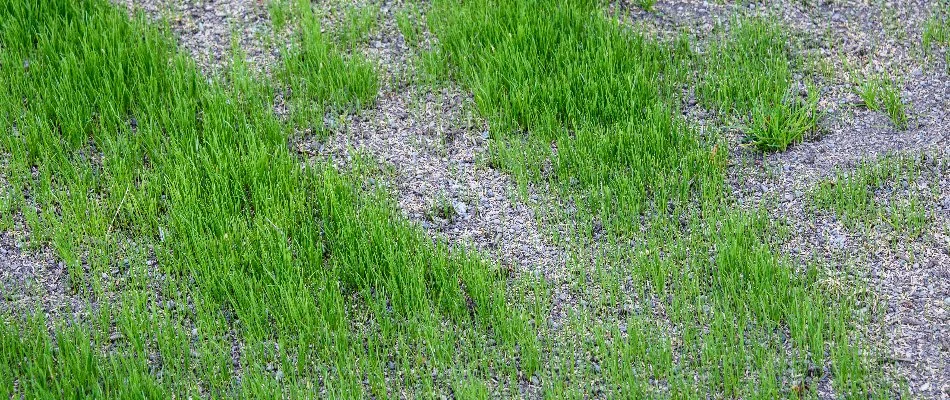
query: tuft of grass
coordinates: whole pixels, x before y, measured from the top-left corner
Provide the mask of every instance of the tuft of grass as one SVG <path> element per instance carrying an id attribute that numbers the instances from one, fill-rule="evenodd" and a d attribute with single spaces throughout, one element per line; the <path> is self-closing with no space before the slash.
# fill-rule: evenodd
<path id="1" fill-rule="evenodd" d="M 636 0 L 636 2 L 637 6 L 644 10 L 649 12 L 653 10 L 653 6 L 655 5 L 657 0 Z"/>
<path id="2" fill-rule="evenodd" d="M 802 99 L 793 84 L 788 43 L 790 38 L 781 28 L 774 24 L 760 19 L 736 19 L 722 39 L 712 44 L 705 58 L 703 75 L 696 89 L 697 96 L 702 103 L 715 109 L 749 119 L 747 134 L 751 143 L 762 151 L 782 151 L 792 144 L 801 140 L 810 132 L 816 129 L 819 117 L 817 91 L 809 89 L 807 98 Z"/>
<path id="3" fill-rule="evenodd" d="M 866 107 L 873 111 L 884 112 L 898 129 L 906 129 L 908 122 L 908 116 L 905 109 L 905 105 L 902 100 L 900 94 L 900 89 L 894 80 L 882 74 L 873 76 L 861 76 L 854 79 L 857 86 L 856 91 Z"/>
<path id="4" fill-rule="evenodd" d="M 752 109 L 750 122 L 747 129 L 752 144 L 762 151 L 784 151 L 791 145 L 802 140 L 810 132 L 814 131 L 818 124 L 819 114 L 816 110 L 818 101 L 817 91 L 813 88 L 806 99 L 784 100 L 778 104 L 768 106 L 758 105 Z"/>
<path id="5" fill-rule="evenodd" d="M 372 4 L 368 5 L 358 6 L 347 4 L 343 10 L 343 19 L 335 31 L 336 40 L 343 48 L 352 49 L 366 42 L 374 30 L 378 29 L 380 18 L 380 11 L 378 6 Z"/>

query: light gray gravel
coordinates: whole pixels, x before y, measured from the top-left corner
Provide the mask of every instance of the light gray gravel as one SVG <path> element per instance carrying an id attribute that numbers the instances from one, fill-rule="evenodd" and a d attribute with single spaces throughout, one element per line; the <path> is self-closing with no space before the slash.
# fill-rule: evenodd
<path id="1" fill-rule="evenodd" d="M 561 252 L 545 240 L 531 207 L 513 198 L 514 182 L 504 174 L 485 165 L 487 125 L 474 115 L 472 99 L 453 86 L 434 92 L 426 92 L 411 88 L 391 93 L 381 93 L 374 107 L 349 117 L 341 131 L 325 142 L 303 142 L 299 144 L 302 152 L 320 154 L 330 157 L 343 167 L 356 154 L 368 154 L 391 171 L 389 184 L 400 207 L 410 219 L 418 222 L 430 232 L 446 239 L 452 244 L 471 245 L 496 256 L 503 265 L 514 267 L 519 271 L 534 271 L 553 279 L 563 273 L 564 262 Z M 440 205 L 451 207 L 452 213 L 440 215 L 437 209 Z"/>
<path id="2" fill-rule="evenodd" d="M 112 0 L 116 3 L 125 7 L 132 12 L 143 12 L 153 21 L 167 20 L 180 46 L 191 55 L 205 72 L 212 73 L 221 71 L 230 61 L 232 46 L 232 39 L 236 39 L 241 51 L 245 54 L 250 65 L 265 71 L 275 63 L 277 51 L 266 46 L 265 39 L 272 34 L 267 9 L 267 2 L 262 0 Z"/>

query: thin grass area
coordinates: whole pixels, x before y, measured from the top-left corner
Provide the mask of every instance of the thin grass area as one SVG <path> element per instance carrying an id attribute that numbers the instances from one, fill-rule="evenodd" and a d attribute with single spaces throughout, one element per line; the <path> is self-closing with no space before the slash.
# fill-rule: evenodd
<path id="1" fill-rule="evenodd" d="M 922 45 L 925 51 L 932 51 L 934 47 L 950 45 L 950 4 L 936 7 L 932 15 L 925 24 L 922 35 Z"/>
<path id="2" fill-rule="evenodd" d="M 0 330 L 0 396 L 5 397 L 293 397 L 314 396 L 338 398 L 444 393 L 449 383 L 531 375 L 540 362 L 536 340 L 520 309 L 509 305 L 498 269 L 473 255 L 450 250 L 398 216 L 393 203 L 378 193 L 360 191 L 358 183 L 326 166 L 303 166 L 287 149 L 291 129 L 272 114 L 275 83 L 255 80 L 238 61 L 227 77 L 229 83 L 207 82 L 187 57 L 177 53 L 167 34 L 147 27 L 144 16 L 133 19 L 100 0 L 11 1 L 0 7 L 0 130 L 0 152 L 10 155 L 6 169 L 16 211 L 23 214 L 36 241 L 51 246 L 69 269 L 70 291 L 90 304 L 80 320 L 44 321 L 41 316 L 4 315 Z M 360 63 L 340 56 L 310 25 L 287 67 L 292 92 L 323 108 L 366 103 L 371 83 Z"/>
<path id="3" fill-rule="evenodd" d="M 920 237 L 926 229 L 932 218 L 922 203 L 922 199 L 917 193 L 903 199 L 891 194 L 890 204 L 883 204 L 875 193 L 886 190 L 897 191 L 910 188 L 912 194 L 921 180 L 921 166 L 922 160 L 909 157 L 888 156 L 874 162 L 863 163 L 856 171 L 848 173 L 840 173 L 835 177 L 820 183 L 811 195 L 814 208 L 819 211 L 831 212 L 843 221 L 850 228 L 870 228 L 885 224 L 895 231 L 905 233 L 911 240 Z"/>
<path id="4" fill-rule="evenodd" d="M 704 59 L 704 71 L 696 90 L 697 96 L 703 104 L 727 113 L 733 113 L 748 121 L 746 131 L 750 143 L 764 151 L 783 151 L 789 146 L 804 139 L 806 135 L 816 129 L 819 117 L 817 92 L 816 88 L 809 88 L 808 93 L 803 99 L 793 85 L 791 59 L 788 48 L 789 36 L 778 26 L 763 20 L 737 18 L 722 39 L 712 43 Z"/>
<path id="5" fill-rule="evenodd" d="M 744 398 L 817 397 L 817 371 L 829 371 L 837 393 L 859 397 L 890 394 L 870 365 L 871 354 L 851 328 L 862 322 L 849 311 L 860 301 L 825 292 L 817 282 L 818 269 L 797 268 L 771 250 L 778 240 L 775 226 L 764 211 L 741 211 L 731 207 L 724 183 L 725 152 L 718 151 L 721 138 L 702 137 L 681 118 L 679 95 L 697 74 L 703 77 L 697 92 L 702 100 L 730 112 L 748 113 L 759 121 L 761 146 L 783 148 L 814 127 L 815 99 L 796 99 L 792 92 L 790 66 L 782 35 L 772 26 L 753 21 L 733 26 L 734 35 L 702 57 L 692 52 L 686 39 L 664 42 L 641 36 L 602 14 L 597 1 L 440 1 L 434 2 L 428 21 L 457 77 L 472 90 L 481 113 L 489 119 L 494 143 L 494 162 L 523 182 L 549 184 L 577 208 L 564 217 L 577 226 L 578 263 L 568 284 L 580 301 L 565 327 L 544 337 L 542 363 L 556 367 L 540 375 L 548 397 L 700 398 L 719 395 Z M 783 136 L 790 126 L 798 134 Z"/>
<path id="6" fill-rule="evenodd" d="M 884 112 L 890 119 L 898 129 L 907 129 L 909 119 L 906 109 L 900 94 L 900 88 L 894 80 L 883 74 L 872 76 L 861 76 L 854 78 L 856 86 L 856 91 L 866 107 L 873 111 Z"/>

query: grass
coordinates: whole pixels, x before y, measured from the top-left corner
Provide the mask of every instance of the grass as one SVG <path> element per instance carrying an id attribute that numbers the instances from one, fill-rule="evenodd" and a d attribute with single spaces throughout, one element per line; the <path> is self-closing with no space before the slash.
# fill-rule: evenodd
<path id="1" fill-rule="evenodd" d="M 357 6 L 347 5 L 343 12 L 343 18 L 336 32 L 337 37 L 336 41 L 341 44 L 344 48 L 354 48 L 367 40 L 374 30 L 378 29 L 380 17 L 379 7 L 374 5 Z"/>
<path id="2" fill-rule="evenodd" d="M 399 217 L 394 205 L 378 193 L 359 191 L 355 182 L 325 166 L 303 166 L 287 151 L 290 128 L 271 113 L 275 88 L 254 79 L 238 62 L 225 84 L 207 82 L 185 56 L 179 55 L 165 34 L 147 27 L 143 16 L 132 20 L 103 1 L 12 2 L 0 8 L 2 64 L 30 67 L 2 69 L 3 94 L 0 109 L 5 134 L 0 149 L 9 155 L 10 184 L 35 240 L 49 244 L 67 265 L 75 294 L 97 304 L 82 321 L 55 325 L 48 334 L 43 320 L 6 314 L 0 336 L 0 374 L 5 395 L 47 396 L 51 394 L 106 397 L 192 395 L 255 397 L 293 396 L 318 390 L 334 398 L 402 390 L 422 391 L 438 379 L 487 379 L 486 370 L 474 363 L 487 355 L 499 360 L 518 357 L 511 367 L 530 374 L 537 366 L 537 352 L 519 311 L 508 306 L 496 269 L 475 256 L 445 248 Z M 317 27 L 305 22 L 301 45 L 288 55 L 288 69 L 302 73 L 287 83 L 295 93 L 327 107 L 365 102 L 365 72 L 322 40 Z M 442 376 L 399 373 L 417 368 L 442 371 Z M 156 272 L 165 277 L 155 294 L 147 283 Z M 236 365 L 231 360 L 234 343 L 240 343 Z M 147 260 L 155 261 L 157 271 L 146 270 Z M 117 267 L 122 278 L 109 279 Z M 314 60 L 331 60 L 334 68 Z M 294 70 L 305 64 L 316 70 Z"/>
<path id="3" fill-rule="evenodd" d="M 656 0 L 637 0 L 636 2 L 637 6 L 646 11 L 651 11 L 653 10 L 653 6 L 656 4 Z"/>
<path id="4" fill-rule="evenodd" d="M 450 248 L 405 219 L 384 192 L 364 187 L 360 171 L 342 173 L 327 165 L 303 163 L 287 149 L 300 128 L 320 130 L 327 112 L 353 110 L 374 103 L 379 84 L 372 64 L 347 47 L 348 39 L 324 33 L 309 1 L 271 2 L 271 17 L 293 33 L 273 80 L 253 74 L 237 53 L 229 71 L 210 83 L 175 47 L 166 32 L 150 27 L 142 15 L 131 19 L 102 0 L 11 1 L 0 8 L 0 123 L 4 173 L 12 189 L 0 205 L 22 214 L 37 243 L 50 246 L 69 270 L 70 294 L 90 304 L 78 320 L 43 320 L 43 313 L 3 315 L 0 327 L 0 397 L 55 397 L 440 397 L 484 398 L 518 394 L 530 382 L 547 398 L 737 398 L 818 397 L 816 371 L 827 371 L 837 394 L 853 397 L 889 396 L 854 313 L 866 301 L 847 290 L 827 290 L 819 266 L 801 266 L 777 254 L 783 231 L 767 211 L 738 209 L 728 191 L 726 139 L 698 131 L 682 116 L 683 92 L 695 85 L 699 101 L 749 122 L 748 134 L 761 150 L 785 149 L 815 127 L 815 90 L 803 97 L 794 89 L 793 64 L 782 30 L 759 20 L 738 21 L 719 44 L 698 54 L 685 36 L 669 41 L 643 36 L 604 14 L 599 1 L 435 0 L 425 18 L 439 45 L 422 53 L 428 69 L 467 87 L 491 129 L 492 163 L 510 173 L 522 187 L 548 185 L 559 200 L 576 205 L 572 215 L 556 215 L 570 230 L 568 277 L 552 281 L 529 274 L 515 276 L 476 253 Z M 553 296 L 565 292 L 578 303 L 555 319 Z M 433 204 L 432 215 L 450 217 L 456 207 L 444 196 Z M 290 117 L 283 121 L 272 112 L 278 94 L 288 102 Z M 895 221 L 915 220 L 912 212 L 895 216 Z M 401 28 L 408 41 L 416 28 Z"/>
<path id="5" fill-rule="evenodd" d="M 908 116 L 905 109 L 905 105 L 902 100 L 900 94 L 900 89 L 894 80 L 889 78 L 885 75 L 879 75 L 875 76 L 863 76 L 854 78 L 857 86 L 856 91 L 866 107 L 873 111 L 884 112 L 898 129 L 906 129 L 908 125 Z"/>
<path id="6" fill-rule="evenodd" d="M 721 111 L 738 115 L 747 121 L 746 133 L 751 144 L 763 151 L 783 151 L 789 146 L 804 139 L 807 134 L 815 130 L 820 116 L 817 105 L 818 99 L 816 89 L 809 87 L 808 93 L 803 99 L 793 86 L 791 60 L 787 43 L 791 38 L 776 25 L 763 20 L 752 19 L 748 20 L 736 20 L 721 40 L 714 41 L 705 58 L 703 76 L 696 89 L 697 96 L 703 104 Z"/>
<path id="7" fill-rule="evenodd" d="M 423 16 L 419 6 L 414 3 L 410 2 L 396 14 L 396 24 L 406 43 L 413 47 L 418 46 L 423 37 L 424 28 Z"/>
<path id="8" fill-rule="evenodd" d="M 950 4 L 947 4 L 943 7 L 938 6 L 933 15 L 929 18 L 925 24 L 922 35 L 922 45 L 925 51 L 931 51 L 933 47 L 950 45 Z"/>
<path id="9" fill-rule="evenodd" d="M 359 108 L 371 104 L 378 91 L 379 79 L 374 66 L 363 57 L 353 54 L 345 54 L 339 45 L 326 38 L 322 32 L 320 23 L 309 2 L 300 1 L 285 5 L 283 12 L 294 16 L 297 23 L 295 47 L 283 50 L 283 67 L 279 72 L 277 78 L 291 92 L 288 100 L 296 126 L 307 126 L 320 132 L 323 128 L 323 119 L 328 107 L 338 111 Z"/>
<path id="10" fill-rule="evenodd" d="M 839 173 L 835 178 L 820 183 L 811 195 L 816 210 L 831 212 L 852 228 L 871 228 L 887 223 L 893 231 L 904 233 L 912 240 L 921 236 L 930 222 L 931 218 L 918 195 L 900 196 L 893 194 L 885 196 L 888 192 L 916 187 L 921 178 L 920 160 L 907 157 L 899 157 L 889 156 L 875 162 L 864 163 L 856 171 L 849 173 Z M 888 204 L 881 201 L 886 198 L 890 198 Z"/>

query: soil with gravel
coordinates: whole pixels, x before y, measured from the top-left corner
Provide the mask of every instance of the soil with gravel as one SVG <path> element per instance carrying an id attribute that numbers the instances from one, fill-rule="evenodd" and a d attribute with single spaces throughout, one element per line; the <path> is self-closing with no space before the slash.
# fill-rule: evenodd
<path id="1" fill-rule="evenodd" d="M 49 248 L 32 251 L 26 248 L 29 239 L 22 231 L 0 232 L 0 315 L 29 315 L 39 311 L 49 324 L 65 316 L 68 321 L 78 316 L 86 304 L 68 289 L 66 264 L 56 260 Z"/>

